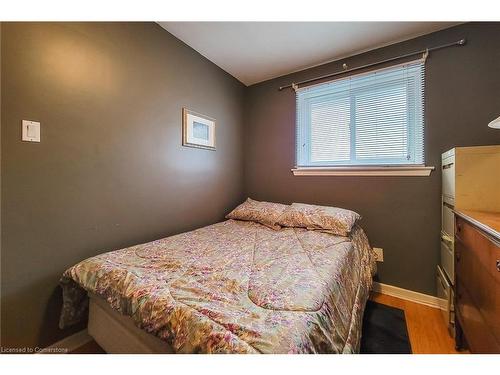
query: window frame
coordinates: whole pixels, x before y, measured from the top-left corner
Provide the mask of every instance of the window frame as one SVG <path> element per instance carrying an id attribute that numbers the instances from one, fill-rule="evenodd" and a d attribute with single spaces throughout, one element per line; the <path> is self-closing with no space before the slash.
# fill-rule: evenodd
<path id="1" fill-rule="evenodd" d="M 425 166 L 424 139 L 425 118 L 424 91 L 422 95 L 422 100 L 417 103 L 420 111 L 415 114 L 421 116 L 422 126 L 422 144 L 417 145 L 422 148 L 422 162 L 416 162 L 415 150 L 417 146 L 414 139 L 415 135 L 415 122 L 407 121 L 406 135 L 408 144 L 413 146 L 408 148 L 408 154 L 411 155 L 410 162 L 406 163 L 401 159 L 397 160 L 390 158 L 364 162 L 356 157 L 356 130 L 355 125 L 356 112 L 352 110 L 356 105 L 356 97 L 364 92 L 376 91 L 372 89 L 373 85 L 364 86 L 361 83 L 360 87 L 349 88 L 348 90 L 326 94 L 335 99 L 348 98 L 350 106 L 349 119 L 350 159 L 345 161 L 336 161 L 332 163 L 311 161 L 311 106 L 314 102 L 315 97 L 324 97 L 325 93 L 320 92 L 316 95 L 300 99 L 297 92 L 296 101 L 296 141 L 295 145 L 296 167 L 292 169 L 294 175 L 407 175 L 429 175 L 434 168 Z M 423 60 L 416 60 L 366 72 L 335 80 L 309 86 L 306 88 L 328 84 L 332 82 L 363 76 L 386 70 L 394 69 L 401 66 L 420 63 L 425 64 Z M 383 87 L 395 87 L 406 86 L 407 93 L 412 92 L 408 88 L 408 80 L 403 81 L 395 78 L 393 83 L 389 77 L 388 84 Z M 414 85 L 422 85 L 422 91 L 425 86 L 425 81 L 420 83 L 420 79 L 425 79 L 421 72 L 417 70 L 410 73 L 414 76 Z M 298 165 L 300 151 L 303 158 L 305 152 L 307 156 L 305 165 Z M 407 101 L 419 99 L 418 95 L 412 97 L 408 97 Z M 306 101 L 306 110 L 299 110 L 304 104 L 300 100 Z M 299 126 L 299 121 L 308 123 L 306 126 Z M 414 111 L 407 111 L 408 116 L 412 116 Z M 301 147 L 298 143 L 307 140 Z M 413 88 L 413 92 L 417 94 L 417 88 Z M 298 148 L 305 147 L 305 151 Z"/>

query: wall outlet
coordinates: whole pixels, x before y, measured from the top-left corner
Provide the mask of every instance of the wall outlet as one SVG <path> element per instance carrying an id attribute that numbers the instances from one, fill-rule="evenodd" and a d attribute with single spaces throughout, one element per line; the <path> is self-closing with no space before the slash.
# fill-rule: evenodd
<path id="1" fill-rule="evenodd" d="M 381 248 L 373 248 L 374 251 L 376 255 L 376 261 L 379 262 L 383 262 L 383 249 Z"/>

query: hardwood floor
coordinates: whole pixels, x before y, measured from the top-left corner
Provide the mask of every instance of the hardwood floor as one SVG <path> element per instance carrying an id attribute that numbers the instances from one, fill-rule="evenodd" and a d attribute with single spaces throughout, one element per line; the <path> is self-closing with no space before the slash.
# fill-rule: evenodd
<path id="1" fill-rule="evenodd" d="M 99 345 L 98 343 L 93 340 L 89 342 L 70 352 L 70 354 L 106 354 L 106 352 Z"/>
<path id="2" fill-rule="evenodd" d="M 404 300 L 394 297 L 377 293 L 372 293 L 371 300 L 383 304 L 404 310 L 406 319 L 407 326 L 413 354 L 456 354 L 467 353 L 464 351 L 458 353 L 455 349 L 454 339 L 449 334 L 440 310 L 427 306 Z"/>
<path id="3" fill-rule="evenodd" d="M 404 310 L 412 350 L 414 354 L 454 354 L 467 353 L 466 351 L 458 352 L 455 349 L 454 340 L 449 334 L 441 313 L 438 309 L 408 301 L 394 297 L 377 293 L 372 293 L 371 300 L 383 304 L 398 308 Z M 103 349 L 94 341 L 92 341 L 72 352 L 75 354 L 96 354 L 105 353 Z"/>

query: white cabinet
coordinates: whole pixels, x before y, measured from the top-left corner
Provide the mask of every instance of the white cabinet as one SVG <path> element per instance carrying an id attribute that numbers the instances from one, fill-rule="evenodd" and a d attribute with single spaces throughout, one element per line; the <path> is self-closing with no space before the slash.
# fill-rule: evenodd
<path id="1" fill-rule="evenodd" d="M 476 147 L 460 147 L 454 148 L 442 154 L 442 182 L 440 255 L 441 263 L 438 267 L 436 279 L 438 297 L 444 300 L 447 308 L 443 313 L 448 326 L 454 325 L 454 310 L 453 301 L 455 276 L 454 263 L 455 257 L 454 253 L 455 247 L 454 239 L 455 233 L 455 224 L 454 209 L 500 212 L 500 146 L 478 146 Z"/>
<path id="2" fill-rule="evenodd" d="M 475 147 L 457 147 L 442 153 L 442 203 L 441 210 L 442 214 L 441 223 L 441 265 L 452 286 L 454 283 L 454 242 L 455 228 L 453 212 L 454 208 L 481 211 L 491 211 L 496 212 L 500 211 L 500 146 L 477 146 Z"/>
<path id="3" fill-rule="evenodd" d="M 455 201 L 455 149 L 452 149 L 442 154 L 442 183 L 441 216 L 441 242 L 440 246 L 441 250 L 441 268 L 446 273 L 447 283 L 452 285 L 454 280 L 454 272 L 453 268 L 454 260 L 454 216 L 453 212 Z"/>

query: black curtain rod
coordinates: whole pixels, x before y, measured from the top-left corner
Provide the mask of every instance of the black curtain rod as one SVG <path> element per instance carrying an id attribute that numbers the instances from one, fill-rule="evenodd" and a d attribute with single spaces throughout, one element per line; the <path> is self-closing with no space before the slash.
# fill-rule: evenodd
<path id="1" fill-rule="evenodd" d="M 279 87 L 280 91 L 287 88 L 296 88 L 300 85 L 325 79 L 339 75 L 379 65 L 401 59 L 419 54 L 424 54 L 433 51 L 454 46 L 462 46 L 466 44 L 466 39 L 464 38 L 454 42 L 450 43 L 433 47 L 427 49 L 406 54 L 384 60 L 377 62 L 368 64 L 334 73 L 329 74 L 306 80 L 301 81 L 284 86 Z"/>

